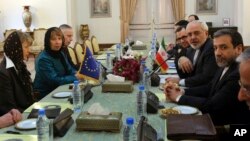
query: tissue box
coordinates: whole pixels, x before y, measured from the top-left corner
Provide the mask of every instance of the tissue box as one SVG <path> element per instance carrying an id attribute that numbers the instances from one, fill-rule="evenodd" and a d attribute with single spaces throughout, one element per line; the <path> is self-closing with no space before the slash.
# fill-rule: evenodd
<path id="1" fill-rule="evenodd" d="M 132 44 L 132 49 L 137 50 L 146 50 L 147 48 L 145 44 L 139 45 L 134 44 L 133 46 Z"/>
<path id="2" fill-rule="evenodd" d="M 125 82 L 115 82 L 105 81 L 102 86 L 102 92 L 120 92 L 131 93 L 133 90 L 133 81 L 126 80 Z"/>
<path id="3" fill-rule="evenodd" d="M 120 130 L 122 126 L 122 113 L 118 112 L 112 112 L 108 115 L 91 115 L 87 113 L 89 112 L 83 112 L 77 117 L 76 122 L 76 129 L 79 130 L 86 130 L 103 131 L 120 132 Z"/>

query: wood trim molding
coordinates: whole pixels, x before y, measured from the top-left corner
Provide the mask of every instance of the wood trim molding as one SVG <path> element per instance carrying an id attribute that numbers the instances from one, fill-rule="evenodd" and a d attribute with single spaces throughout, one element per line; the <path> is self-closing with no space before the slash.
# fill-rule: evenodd
<path id="1" fill-rule="evenodd" d="M 115 44 L 117 43 L 99 43 L 100 50 L 104 50 L 105 48 L 109 48 Z"/>
<path id="2" fill-rule="evenodd" d="M 244 46 L 244 49 L 250 48 L 250 46 Z"/>

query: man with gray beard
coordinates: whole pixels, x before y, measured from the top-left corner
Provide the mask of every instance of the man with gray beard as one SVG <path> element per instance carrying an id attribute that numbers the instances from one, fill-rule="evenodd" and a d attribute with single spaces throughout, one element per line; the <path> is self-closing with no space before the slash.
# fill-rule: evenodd
<path id="1" fill-rule="evenodd" d="M 249 108 L 249 113 L 250 111 L 250 48 L 247 48 L 237 59 L 237 61 L 241 63 L 240 64 L 239 70 L 240 72 L 240 76 L 239 85 L 240 83 L 241 88 L 238 95 L 238 99 L 241 101 L 245 101 Z M 249 118 L 249 122 L 250 124 L 250 120 Z"/>
<path id="2" fill-rule="evenodd" d="M 186 89 L 181 89 L 177 88 L 173 83 L 169 83 L 167 88 L 165 90 L 165 94 L 168 99 L 179 104 L 184 105 L 189 105 L 197 108 L 204 114 L 209 113 L 215 125 L 236 124 L 247 123 L 250 117 L 248 116 L 249 111 L 248 107 L 244 102 L 240 102 L 237 97 L 240 89 L 239 82 L 238 84 L 239 76 L 238 63 L 234 60 L 242 53 L 243 47 L 243 43 L 242 36 L 236 31 L 228 29 L 223 29 L 218 31 L 214 35 L 213 43 L 214 45 L 214 52 L 218 66 L 220 67 L 217 71 L 212 80 L 209 84 L 197 87 Z"/>
<path id="3" fill-rule="evenodd" d="M 182 79 L 174 77 L 167 78 L 166 82 L 170 81 L 186 87 L 193 87 L 203 85 L 209 83 L 212 79 L 218 67 L 216 63 L 214 54 L 213 43 L 212 39 L 208 38 L 208 27 L 205 22 L 197 21 L 192 21 L 187 25 L 186 29 L 187 39 L 191 47 L 187 49 L 187 51 L 186 56 L 183 56 L 179 58 L 178 63 L 178 68 L 180 68 L 181 69 L 183 73 L 185 73 L 189 74 L 187 78 Z"/>

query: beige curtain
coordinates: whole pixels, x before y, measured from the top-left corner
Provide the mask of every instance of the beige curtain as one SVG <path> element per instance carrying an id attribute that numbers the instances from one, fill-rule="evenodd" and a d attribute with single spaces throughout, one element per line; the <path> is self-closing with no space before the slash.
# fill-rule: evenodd
<path id="1" fill-rule="evenodd" d="M 120 18 L 121 22 L 121 42 L 123 42 L 124 43 L 126 38 L 127 38 L 129 31 L 129 24 L 131 21 L 133 17 L 136 5 L 137 0 L 121 0 L 121 6 L 120 4 L 121 10 L 121 20 Z"/>
<path id="2" fill-rule="evenodd" d="M 185 0 L 171 0 L 173 10 L 174 18 L 175 16 L 175 21 L 177 21 L 181 20 L 185 18 Z"/>

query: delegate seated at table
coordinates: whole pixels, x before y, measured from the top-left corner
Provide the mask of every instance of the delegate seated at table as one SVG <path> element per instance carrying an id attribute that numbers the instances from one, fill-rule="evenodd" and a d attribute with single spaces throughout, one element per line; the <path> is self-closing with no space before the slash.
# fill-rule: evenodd
<path id="1" fill-rule="evenodd" d="M 182 89 L 176 89 L 175 83 L 169 83 L 165 90 L 166 97 L 172 101 L 176 102 L 182 105 L 188 105 L 196 107 L 204 113 L 209 113 L 215 125 L 235 124 L 239 124 L 246 123 L 250 117 L 249 113 L 249 109 L 245 103 L 241 102 L 237 99 L 237 95 L 240 88 L 238 81 L 239 79 L 239 75 L 238 64 L 235 60 L 241 53 L 243 49 L 243 41 L 241 35 L 236 31 L 228 29 L 224 29 L 217 31 L 214 35 L 214 51 L 216 58 L 217 63 L 220 68 L 214 76 L 213 80 L 209 84 L 184 90 Z"/>
<path id="2" fill-rule="evenodd" d="M 180 69 L 178 65 L 178 61 L 182 56 L 186 56 L 187 50 L 189 48 L 191 48 L 189 43 L 187 39 L 187 35 L 185 27 L 184 27 L 181 26 L 176 29 L 176 36 L 177 40 L 179 43 L 176 47 L 178 48 L 175 54 L 175 59 L 174 61 L 178 75 L 180 79 L 183 79 L 189 77 L 189 75 L 192 75 L 188 72 L 183 72 L 181 68 Z"/>
<path id="3" fill-rule="evenodd" d="M 30 76 L 30 72 L 27 69 L 26 65 L 23 60 L 27 60 L 29 55 L 29 46 L 30 46 L 32 42 L 32 38 L 27 34 L 19 31 L 15 31 L 9 35 L 5 41 L 4 48 L 4 57 L 0 64 L 0 111 L 1 109 L 3 115 L 8 112 L 13 108 L 17 109 L 21 112 L 22 112 L 31 105 L 34 101 L 33 96 L 32 85 L 32 81 Z"/>
<path id="4" fill-rule="evenodd" d="M 247 106 L 248 106 L 249 110 L 249 115 L 250 113 L 250 48 L 247 48 L 237 59 L 237 61 L 240 62 L 239 73 L 240 71 L 240 81 L 239 79 L 240 85 L 240 90 L 238 94 L 238 99 L 241 101 L 245 101 Z M 249 117 L 248 123 L 250 126 L 250 119 Z"/>
<path id="5" fill-rule="evenodd" d="M 0 128 L 2 128 L 7 127 L 16 123 L 21 120 L 22 120 L 22 115 L 17 109 L 13 109 L 11 110 L 7 113 L 0 117 Z"/>
<path id="6" fill-rule="evenodd" d="M 67 48 L 68 48 L 70 44 L 73 39 L 73 31 L 72 27 L 66 24 L 63 24 L 58 27 L 61 29 L 61 30 L 64 36 L 64 48 L 63 46 L 62 50 L 65 54 L 68 60 L 68 61 L 72 67 L 78 70 L 80 67 L 80 65 L 75 65 L 71 59 L 70 54 Z"/>
<path id="7" fill-rule="evenodd" d="M 35 63 L 35 67 L 36 73 L 34 83 L 34 90 L 38 92 L 39 94 L 39 99 L 43 98 L 44 97 L 56 88 L 61 85 L 72 83 L 73 83 L 74 80 L 77 80 L 76 71 L 69 63 L 65 55 L 62 50 L 62 48 L 64 45 L 64 37 L 62 32 L 59 28 L 55 27 L 50 27 L 47 31 L 45 35 L 45 49 L 41 52 L 37 58 Z"/>
<path id="8" fill-rule="evenodd" d="M 193 87 L 202 85 L 206 84 L 210 81 L 211 81 L 218 67 L 215 60 L 214 54 L 213 43 L 212 39 L 208 38 L 208 27 L 205 22 L 197 21 L 193 21 L 187 24 L 186 30 L 187 38 L 191 48 L 188 48 L 185 56 L 180 57 L 178 61 L 179 67 L 182 71 L 186 73 L 190 73 L 189 77 L 182 79 L 174 77 L 170 77 L 169 76 L 168 81 L 172 81 L 182 86 L 189 87 Z"/>

